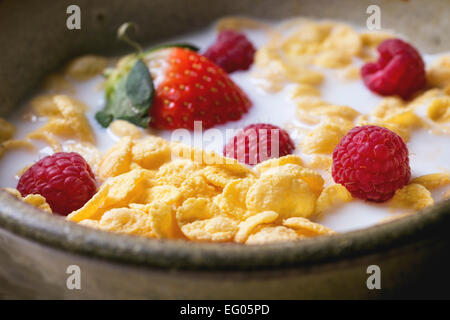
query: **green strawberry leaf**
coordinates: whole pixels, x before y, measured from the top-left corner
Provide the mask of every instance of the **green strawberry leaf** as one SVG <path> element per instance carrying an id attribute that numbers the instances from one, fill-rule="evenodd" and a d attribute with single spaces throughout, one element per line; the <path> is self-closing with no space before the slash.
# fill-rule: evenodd
<path id="1" fill-rule="evenodd" d="M 154 92 L 153 80 L 147 66 L 141 58 L 146 55 L 158 50 L 167 48 L 176 47 L 185 48 L 189 50 L 196 51 L 200 50 L 196 46 L 185 43 L 177 43 L 157 46 L 136 55 L 130 55 L 121 60 L 116 68 L 107 70 L 104 75 L 106 79 L 105 87 L 106 105 L 104 109 L 98 112 L 95 116 L 96 119 L 102 127 L 107 128 L 111 122 L 118 119 L 128 121 L 140 127 L 147 128 L 150 120 L 149 111 L 153 100 Z"/>
<path id="2" fill-rule="evenodd" d="M 124 63 L 110 74 L 106 82 L 105 88 L 106 96 L 106 105 L 104 109 L 96 114 L 96 119 L 105 129 L 114 120 L 119 119 L 128 121 L 140 127 L 147 128 L 150 120 L 149 111 L 153 98 L 154 92 L 153 81 L 146 65 L 141 59 L 132 58 Z"/>

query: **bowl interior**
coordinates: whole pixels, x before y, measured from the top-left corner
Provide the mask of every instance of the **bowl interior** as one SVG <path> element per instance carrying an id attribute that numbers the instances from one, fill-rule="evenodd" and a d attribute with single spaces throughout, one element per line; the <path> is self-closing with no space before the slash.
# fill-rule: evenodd
<path id="1" fill-rule="evenodd" d="M 209 0 L 165 0 L 141 1 L 137 0 L 59 1 L 5 0 L 0 3 L 0 41 L 4 50 L 0 56 L 0 117 L 13 113 L 20 100 L 30 93 L 44 76 L 71 58 L 82 54 L 93 53 L 112 55 L 128 49 L 125 45 L 116 40 L 116 31 L 119 25 L 126 21 L 134 21 L 141 27 L 136 40 L 146 44 L 168 37 L 208 26 L 220 16 L 240 15 L 273 20 L 298 16 L 342 20 L 364 28 L 368 15 L 366 11 L 369 5 L 376 4 L 381 7 L 381 21 L 383 29 L 392 29 L 409 37 L 424 52 L 431 53 L 450 50 L 449 34 L 441 31 L 450 29 L 448 15 L 450 4 L 444 0 L 428 0 L 426 7 L 421 0 L 399 1 L 348 0 L 344 1 L 308 0 L 261 1 L 243 0 L 236 1 L 215 0 L 212 7 Z M 392 223 L 344 234 L 296 242 L 250 247 L 238 245 L 201 244 L 176 241 L 159 241 L 106 233 L 82 227 L 50 215 L 44 215 L 33 208 L 16 200 L 1 190 L 0 195 L 0 226 L 32 239 L 67 250 L 104 258 L 163 267 L 196 268 L 214 269 L 221 268 L 260 268 L 313 263 L 319 261 L 338 259 L 378 251 L 426 236 L 449 224 L 450 202 L 439 204 L 419 214 Z M 81 30 L 68 30 L 66 26 L 66 7 L 76 3 L 81 9 Z"/>

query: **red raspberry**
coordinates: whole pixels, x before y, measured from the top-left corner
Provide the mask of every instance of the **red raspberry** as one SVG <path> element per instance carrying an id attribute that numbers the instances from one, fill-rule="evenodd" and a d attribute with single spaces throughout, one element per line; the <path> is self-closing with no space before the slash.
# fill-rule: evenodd
<path id="1" fill-rule="evenodd" d="M 339 183 L 345 186 L 353 196 L 361 199 L 378 202 L 382 202 L 388 200 L 393 196 L 395 191 L 408 183 L 410 178 L 410 170 L 408 153 L 408 149 L 400 136 L 386 128 L 369 125 L 363 126 L 355 127 L 347 133 L 334 150 L 333 157 L 332 175 L 335 182 Z"/>
<path id="2" fill-rule="evenodd" d="M 54 213 L 62 215 L 66 215 L 82 207 L 96 192 L 96 184 L 95 177 L 88 163 L 78 153 L 70 153 L 60 152 L 43 158 L 32 166 L 23 174 L 18 183 L 17 189 L 24 197 L 30 194 L 39 194 L 44 197 Z"/>
<path id="3" fill-rule="evenodd" d="M 229 73 L 239 70 L 248 70 L 253 62 L 255 51 L 255 49 L 253 45 L 244 34 L 239 33 L 232 30 L 224 30 L 219 34 L 215 43 L 208 48 L 204 55 Z"/>
<path id="4" fill-rule="evenodd" d="M 249 125 L 237 133 L 226 145 L 223 152 L 226 157 L 234 158 L 243 163 L 254 165 L 271 158 L 281 157 L 292 153 L 295 148 L 294 144 L 289 135 L 286 131 L 276 126 L 269 124 L 264 124 L 261 123 Z"/>
<path id="5" fill-rule="evenodd" d="M 389 39 L 382 42 L 377 49 L 380 55 L 378 60 L 374 63 L 367 63 L 361 69 L 361 75 L 365 84 L 370 90 L 383 96 L 390 95 L 398 95 L 405 99 L 409 98 L 416 92 L 424 87 L 426 83 L 424 62 L 418 51 L 409 44 L 399 39 Z"/>

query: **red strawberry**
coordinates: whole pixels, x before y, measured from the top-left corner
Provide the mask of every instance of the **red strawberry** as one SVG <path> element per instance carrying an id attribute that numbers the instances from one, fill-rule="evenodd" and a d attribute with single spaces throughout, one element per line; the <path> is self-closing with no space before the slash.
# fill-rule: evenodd
<path id="1" fill-rule="evenodd" d="M 215 125 L 240 119 L 251 107 L 251 102 L 244 93 L 230 78 L 225 71 L 206 58 L 193 51 L 182 48 L 175 47 L 167 49 L 158 50 L 145 58 L 153 76 L 156 89 L 153 102 L 150 108 L 151 126 L 160 129 L 194 128 L 194 121 L 202 121 L 202 128 L 209 128 Z"/>

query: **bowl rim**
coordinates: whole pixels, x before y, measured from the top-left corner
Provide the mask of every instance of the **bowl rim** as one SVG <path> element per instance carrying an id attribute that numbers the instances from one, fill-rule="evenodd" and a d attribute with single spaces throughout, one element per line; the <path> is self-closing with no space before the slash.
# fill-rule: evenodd
<path id="1" fill-rule="evenodd" d="M 117 234 L 89 228 L 66 220 L 58 216 L 46 213 L 16 198 L 4 190 L 0 190 L 0 227 L 30 241 L 53 248 L 92 258 L 154 268 L 171 269 L 223 271 L 282 269 L 334 262 L 340 260 L 359 257 L 397 248 L 431 237 L 444 227 L 450 225 L 450 199 L 403 218 L 389 222 L 354 231 L 328 236 L 322 236 L 304 240 L 252 246 L 232 243 L 201 243 L 182 240 L 164 240 Z"/>

